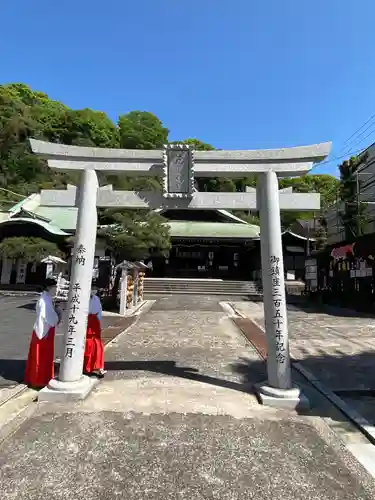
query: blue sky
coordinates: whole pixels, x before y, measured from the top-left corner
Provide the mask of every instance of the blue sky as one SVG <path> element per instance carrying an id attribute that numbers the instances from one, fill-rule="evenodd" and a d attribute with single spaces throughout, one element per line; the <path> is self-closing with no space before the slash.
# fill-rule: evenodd
<path id="1" fill-rule="evenodd" d="M 344 147 L 346 141 L 375 111 L 375 91 L 374 34 L 375 4 L 374 0 L 220 0 L 66 0 L 59 2 L 43 0 L 3 0 L 0 10 L 0 42 L 1 46 L 0 83 L 23 82 L 74 108 L 89 107 L 106 112 L 114 120 L 121 114 L 136 109 L 154 112 L 170 130 L 172 140 L 196 137 L 220 148 L 235 149 L 271 148 L 309 144 L 330 140 L 334 143 L 333 156 L 340 156 L 348 150 L 356 151 L 375 141 L 375 125 Z M 338 159 L 319 167 L 316 171 L 334 173 Z"/>

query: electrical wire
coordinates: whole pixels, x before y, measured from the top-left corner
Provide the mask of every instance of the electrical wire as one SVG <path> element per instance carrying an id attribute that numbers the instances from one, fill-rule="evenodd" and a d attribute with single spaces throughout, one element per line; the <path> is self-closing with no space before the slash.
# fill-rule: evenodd
<path id="1" fill-rule="evenodd" d="M 355 156 L 362 152 L 366 149 L 369 149 L 367 148 L 363 149 L 363 147 L 355 152 L 349 152 L 341 156 L 336 156 L 331 159 L 327 159 L 321 162 L 314 165 L 309 172 L 311 172 L 317 168 L 323 165 L 345 158 L 347 158 L 349 153 L 351 153 L 351 156 Z M 371 146 L 370 144 L 369 148 Z"/>
<path id="2" fill-rule="evenodd" d="M 360 127 L 343 143 L 343 148 L 350 140 L 351 139 L 366 125 L 372 120 L 375 119 L 375 114 L 374 114 Z M 371 124 L 370 126 L 372 126 Z"/>
<path id="3" fill-rule="evenodd" d="M 354 147 L 358 145 L 368 138 L 371 135 L 375 132 L 375 129 L 373 129 L 370 133 L 363 138 L 358 141 L 354 144 L 353 145 L 352 147 Z M 365 129 L 364 132 L 368 130 L 368 128 L 371 128 L 369 127 Z M 349 151 L 345 153 L 348 154 L 350 153 L 350 149 Z"/>
<path id="4" fill-rule="evenodd" d="M 357 129 L 353 132 L 349 138 L 345 140 L 337 156 L 330 159 L 326 159 L 325 161 L 318 163 L 314 165 L 310 172 L 323 165 L 330 163 L 334 161 L 340 160 L 346 157 L 350 154 L 355 156 L 367 148 L 362 149 L 362 148 L 357 151 L 353 152 L 353 148 L 361 143 L 371 135 L 375 132 L 375 129 L 358 141 L 359 138 L 368 130 L 375 125 L 375 114 L 374 114 Z M 347 146 L 351 146 L 348 150 L 341 155 L 341 153 L 345 148 Z M 367 124 L 368 126 L 363 130 L 362 130 Z"/>

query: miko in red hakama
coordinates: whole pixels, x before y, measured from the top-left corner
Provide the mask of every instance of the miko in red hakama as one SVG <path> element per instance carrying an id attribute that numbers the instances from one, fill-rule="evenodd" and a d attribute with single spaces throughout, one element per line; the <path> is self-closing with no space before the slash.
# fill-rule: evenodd
<path id="1" fill-rule="evenodd" d="M 55 328 L 59 321 L 59 317 L 54 308 L 52 296 L 48 290 L 42 293 L 36 305 L 36 319 L 33 330 L 26 367 L 24 381 L 29 386 L 35 388 L 44 388 L 54 376 L 54 348 Z"/>
<path id="2" fill-rule="evenodd" d="M 83 372 L 89 374 L 97 372 L 99 375 L 103 376 L 105 372 L 104 369 L 104 348 L 101 336 L 101 327 L 102 309 L 100 299 L 96 295 L 92 295 L 90 299 L 88 320 L 86 338 Z"/>

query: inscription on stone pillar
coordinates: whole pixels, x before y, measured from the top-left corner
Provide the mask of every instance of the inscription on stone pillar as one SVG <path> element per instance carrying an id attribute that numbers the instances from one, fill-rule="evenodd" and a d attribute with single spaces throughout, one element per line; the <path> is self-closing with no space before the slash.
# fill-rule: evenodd
<path id="1" fill-rule="evenodd" d="M 188 145 L 182 144 L 175 145 L 166 145 L 163 156 L 164 160 L 164 176 L 163 193 L 165 197 L 175 197 L 182 198 L 192 196 L 194 189 L 194 152 Z"/>
<path id="2" fill-rule="evenodd" d="M 283 302 L 283 290 L 281 289 L 280 276 L 280 266 L 281 258 L 273 255 L 271 255 L 269 259 L 270 268 L 269 269 L 272 281 L 272 289 L 273 321 L 275 337 L 276 353 L 276 359 L 277 363 L 281 364 L 285 363 L 287 351 L 286 347 L 287 325 L 285 314 L 285 305 Z"/>

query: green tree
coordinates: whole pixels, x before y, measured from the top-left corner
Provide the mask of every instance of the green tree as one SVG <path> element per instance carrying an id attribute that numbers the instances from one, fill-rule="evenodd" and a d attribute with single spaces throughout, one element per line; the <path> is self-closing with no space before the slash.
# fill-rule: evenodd
<path id="1" fill-rule="evenodd" d="M 120 141 L 120 147 L 127 149 L 162 149 L 164 145 L 168 143 L 168 138 L 169 130 L 164 127 L 160 119 L 150 112 L 133 111 L 120 116 L 118 120 L 118 124 Z"/>
<path id="2" fill-rule="evenodd" d="M 63 113 L 59 115 L 57 120 L 55 120 L 53 129 L 48 129 L 45 133 L 49 140 L 53 142 L 82 146 L 110 148 L 119 148 L 119 135 L 118 130 L 114 123 L 109 119 L 105 113 L 91 110 L 92 109 L 72 110 L 68 109 Z"/>
<path id="3" fill-rule="evenodd" d="M 367 203 L 361 202 L 359 198 L 360 190 L 362 184 L 362 180 L 358 174 L 358 170 L 366 159 L 368 155 L 362 155 L 353 157 L 339 165 L 340 179 L 340 198 L 344 205 L 344 209 L 340 214 L 345 234 L 345 239 L 349 240 L 357 237 L 363 234 L 367 221 L 366 211 Z"/>
<path id="4" fill-rule="evenodd" d="M 315 248 L 316 250 L 320 251 L 324 249 L 327 243 L 327 221 L 324 217 L 320 217 L 318 221 L 317 232 L 316 230 L 315 239 L 316 237 Z"/>
<path id="5" fill-rule="evenodd" d="M 0 86 L 0 186 L 10 189 L 25 195 L 38 191 L 40 187 L 60 188 L 68 183 L 77 184 L 78 177 L 76 173 L 52 172 L 47 168 L 46 162 L 31 153 L 28 138 L 33 137 L 48 141 L 87 146 L 108 147 L 119 147 L 119 133 L 117 128 L 105 114 L 88 109 L 80 110 L 71 110 L 60 102 L 51 100 L 46 94 L 34 91 L 24 84 L 9 84 Z"/>
<path id="6" fill-rule="evenodd" d="M 147 258 L 153 255 L 165 255 L 171 246 L 169 231 L 169 227 L 164 218 L 152 211 L 148 212 L 140 210 L 124 210 L 120 212 L 109 210 L 105 210 L 101 217 L 100 223 L 108 226 L 100 231 L 100 235 L 105 238 L 118 263 L 124 260 L 134 261 Z"/>
<path id="7" fill-rule="evenodd" d="M 17 96 L 14 89 L 4 86 L 0 86 L 0 186 L 7 189 L 14 186 L 17 193 L 27 194 L 24 186 L 35 179 L 36 174 L 40 171 L 41 163 L 39 159 L 32 155 L 28 147 L 27 140 L 29 136 L 38 135 L 38 125 L 33 119 L 29 108 Z M 7 196 L 5 190 L 3 196 Z"/>
<path id="8" fill-rule="evenodd" d="M 31 136 L 42 140 L 75 145 L 114 148 L 122 147 L 129 148 L 159 148 L 168 142 L 168 131 L 157 117 L 149 113 L 135 111 L 120 117 L 118 127 L 103 113 L 89 109 L 73 110 L 58 101 L 53 101 L 44 93 L 35 91 L 26 85 L 18 84 L 0 85 L 0 175 L 1 203 L 3 207 L 8 208 L 20 200 L 20 194 L 25 196 L 44 188 L 63 188 L 67 183 L 78 184 L 78 174 L 51 171 L 44 160 L 31 153 L 29 142 Z M 124 175 L 108 175 L 100 173 L 99 178 L 101 185 L 112 183 L 116 189 L 143 190 L 161 190 L 161 180 L 156 177 L 128 177 Z M 145 239 L 150 238 L 149 250 L 154 251 L 158 244 L 154 232 L 155 222 L 146 216 L 146 224 L 142 226 L 142 231 L 133 225 L 133 232 L 129 233 L 128 223 L 133 219 L 127 216 L 128 212 L 119 210 L 116 217 L 124 221 L 123 231 L 133 235 L 132 243 L 135 249 L 141 249 L 145 244 Z M 125 237 L 123 241 L 129 243 L 130 239 Z M 161 238 L 165 232 L 160 231 Z"/>
<path id="9" fill-rule="evenodd" d="M 168 142 L 168 137 L 169 131 L 155 115 L 149 112 L 134 111 L 120 116 L 118 121 L 119 143 L 121 148 L 130 149 L 162 149 Z M 139 177 L 139 178 L 125 176 L 126 175 L 111 175 L 107 177 L 107 182 L 111 183 L 118 189 L 142 191 L 143 190 L 152 190 L 161 191 L 162 187 L 162 183 L 160 178 L 156 176 Z"/>
<path id="10" fill-rule="evenodd" d="M 340 182 L 336 177 L 326 174 L 309 174 L 299 177 L 280 179 L 279 183 L 280 189 L 292 187 L 295 192 L 305 193 L 310 192 L 316 192 L 321 194 L 321 207 L 324 209 L 336 202 L 338 190 L 339 190 Z"/>
<path id="11" fill-rule="evenodd" d="M 199 151 L 212 151 L 216 149 L 211 145 L 200 140 L 195 138 L 189 138 L 181 141 L 171 141 L 170 144 L 185 144 L 191 146 L 192 149 Z"/>
<path id="12" fill-rule="evenodd" d="M 0 243 L 0 258 L 19 259 L 30 262 L 39 261 L 51 255 L 59 257 L 63 257 L 63 254 L 55 243 L 47 241 L 37 237 L 10 237 L 3 239 Z"/>
<path id="13" fill-rule="evenodd" d="M 336 202 L 340 182 L 336 177 L 326 174 L 318 174 L 316 175 L 308 174 L 300 177 L 290 178 L 284 178 L 280 179 L 279 184 L 280 189 L 291 187 L 295 193 L 306 193 L 313 192 L 320 193 L 321 197 L 321 209 L 317 213 L 311 212 L 282 211 L 281 215 L 281 220 L 283 228 L 286 229 L 290 228 L 297 220 L 309 220 L 323 212 L 329 206 Z"/>

